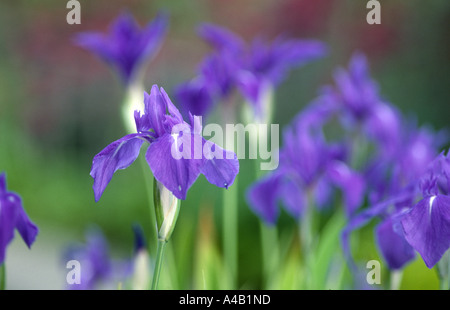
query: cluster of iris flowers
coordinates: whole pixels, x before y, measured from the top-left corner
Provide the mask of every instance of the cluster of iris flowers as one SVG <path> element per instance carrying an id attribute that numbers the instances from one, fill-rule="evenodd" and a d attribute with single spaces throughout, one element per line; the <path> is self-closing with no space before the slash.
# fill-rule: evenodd
<path id="1" fill-rule="evenodd" d="M 304 280 L 297 288 L 328 288 L 317 284 L 313 255 L 319 255 L 326 231 L 316 224 L 318 215 L 332 211 L 338 225 L 329 234 L 339 233 L 345 265 L 358 275 L 358 265 L 353 258 L 351 234 L 373 221 L 379 221 L 374 231 L 379 252 L 390 271 L 401 270 L 419 254 L 428 268 L 437 266 L 442 283 L 449 280 L 448 251 L 450 247 L 450 155 L 441 149 L 447 140 L 446 134 L 419 127 L 381 96 L 376 82 L 371 78 L 366 56 L 355 52 L 346 68 L 337 68 L 333 83 L 320 88 L 317 98 L 296 115 L 283 132 L 279 168 L 264 174 L 259 173 L 257 179 L 246 191 L 247 204 L 266 228 L 276 227 L 280 212 L 280 205 L 298 222 Z M 177 87 L 174 96 L 181 111 L 175 106 L 163 88 L 153 84 L 148 94 L 143 88 L 143 78 L 146 66 L 161 46 L 170 20 L 162 13 L 144 28 L 140 28 L 132 16 L 127 13 L 118 17 L 107 34 L 92 32 L 78 34 L 75 44 L 91 51 L 117 70 L 128 93 L 134 93 L 124 99 L 124 122 L 129 132 L 100 151 L 93 159 L 91 171 L 95 201 L 99 201 L 116 170 L 127 168 L 137 159 L 144 144 L 148 144 L 145 159 L 153 176 L 153 203 L 158 249 L 153 264 L 149 264 L 141 232 L 136 230 L 136 252 L 130 262 L 115 264 L 109 259 L 107 241 L 98 233 L 88 235 L 88 244 L 69 251 L 67 256 L 81 261 L 87 268 L 83 269 L 82 284 L 70 285 L 75 289 L 95 289 L 100 281 L 122 281 L 133 277 L 131 288 L 157 288 L 165 246 L 175 228 L 181 201 L 188 199 L 188 191 L 201 173 L 213 185 L 227 189 L 236 182 L 239 171 L 239 162 L 233 150 L 226 150 L 202 137 L 200 116 L 207 117 L 218 104 L 230 105 L 230 98 L 237 93 L 249 109 L 245 121 L 271 123 L 275 89 L 287 78 L 290 70 L 326 56 L 329 51 L 324 43 L 316 40 L 303 40 L 280 37 L 271 42 L 258 38 L 249 43 L 227 29 L 211 24 L 202 24 L 198 30 L 198 35 L 211 46 L 211 51 L 200 64 L 195 77 Z M 19 196 L 6 190 L 5 174 L 0 174 L 0 261 L 3 276 L 6 247 L 17 229 L 29 247 L 34 241 L 39 229 L 27 218 Z M 221 153 L 220 159 L 210 154 L 194 155 L 195 145 L 188 150 L 179 149 L 183 154 L 182 159 L 171 156 L 173 144 L 176 148 L 195 142 L 200 142 L 202 148 L 208 143 L 214 154 Z M 275 283 L 281 267 L 265 275 Z M 329 262 L 319 268 L 331 274 Z M 238 122 L 236 115 L 232 115 L 231 121 Z M 318 262 L 326 262 L 320 257 L 315 257 Z"/>

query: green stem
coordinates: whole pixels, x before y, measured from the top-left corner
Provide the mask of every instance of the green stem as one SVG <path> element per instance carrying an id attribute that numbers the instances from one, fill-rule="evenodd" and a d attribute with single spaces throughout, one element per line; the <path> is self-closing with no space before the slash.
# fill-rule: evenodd
<path id="1" fill-rule="evenodd" d="M 155 253 L 154 249 L 157 242 L 157 232 L 153 228 L 156 222 L 155 209 L 154 211 L 153 189 L 154 183 L 156 183 L 149 168 L 148 164 L 145 159 L 145 157 L 140 157 L 139 159 L 142 166 L 142 170 L 147 194 L 148 202 L 150 207 L 149 218 L 149 223 L 151 223 L 151 227 L 150 232 L 148 238 L 148 251 L 152 257 Z"/>
<path id="2" fill-rule="evenodd" d="M 312 225 L 313 216 L 312 211 L 313 211 L 309 202 L 312 200 L 308 199 L 308 202 L 304 213 L 301 218 L 300 227 L 300 237 L 301 243 L 302 255 L 304 259 L 304 266 L 305 288 L 310 289 L 312 284 L 311 273 L 310 268 L 312 267 L 311 263 L 312 255 L 311 256 L 313 240 Z"/>
<path id="3" fill-rule="evenodd" d="M 450 250 L 448 250 L 447 253 L 447 289 L 450 290 Z"/>
<path id="4" fill-rule="evenodd" d="M 403 270 L 392 270 L 390 273 L 390 290 L 399 290 L 400 288 L 403 275 Z"/>
<path id="5" fill-rule="evenodd" d="M 6 288 L 6 270 L 5 263 L 4 263 L 0 265 L 0 290 L 5 290 Z"/>
<path id="6" fill-rule="evenodd" d="M 262 255 L 263 283 L 263 284 L 266 289 L 277 287 L 276 283 L 277 269 L 279 265 L 280 253 L 279 243 L 278 238 L 278 230 L 276 225 L 270 226 L 260 220 L 260 232 Z M 264 173 L 260 168 L 261 160 L 255 160 L 255 166 L 256 180 L 262 177 Z"/>
<path id="7" fill-rule="evenodd" d="M 224 253 L 225 261 L 229 271 L 231 288 L 233 289 L 237 288 L 238 260 L 238 176 L 236 176 L 233 185 L 228 190 L 223 193 L 223 235 Z"/>
<path id="8" fill-rule="evenodd" d="M 151 288 L 152 290 L 156 290 L 158 285 L 161 269 L 163 260 L 164 250 L 167 242 L 163 240 L 158 240 L 157 251 L 157 253 L 155 265 L 153 276 L 152 284 Z"/>
<path id="9" fill-rule="evenodd" d="M 435 265 L 435 271 L 436 269 L 438 275 L 439 281 L 440 290 L 450 290 L 450 250 L 448 250 L 442 257 L 440 261 Z"/>
<path id="10" fill-rule="evenodd" d="M 269 226 L 261 221 L 260 226 L 261 240 L 262 254 L 263 276 L 264 286 L 267 289 L 274 289 L 276 286 L 275 282 L 275 278 L 277 274 L 277 269 L 279 265 L 279 247 L 277 230 L 277 226 Z"/>

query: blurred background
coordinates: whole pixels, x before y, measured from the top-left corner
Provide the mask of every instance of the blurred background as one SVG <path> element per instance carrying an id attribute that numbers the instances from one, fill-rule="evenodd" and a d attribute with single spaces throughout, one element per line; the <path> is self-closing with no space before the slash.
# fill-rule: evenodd
<path id="1" fill-rule="evenodd" d="M 449 0 L 418 1 L 381 1 L 381 25 L 369 25 L 366 21 L 366 1 L 336 0 L 189 0 L 172 1 L 104 0 L 89 1 L 81 0 L 81 25 L 66 24 L 66 0 L 26 1 L 6 0 L 0 2 L 0 170 L 7 173 L 8 188 L 21 195 L 30 218 L 40 227 L 40 234 L 30 252 L 19 237 L 10 245 L 7 257 L 8 285 L 9 289 L 64 289 L 67 270 L 63 258 L 64 249 L 72 243 L 84 242 L 86 230 L 93 226 L 101 228 L 110 244 L 112 256 L 118 259 L 128 259 L 133 253 L 133 224 L 139 223 L 146 233 L 155 228 L 148 222 L 150 211 L 142 166 L 138 161 L 125 171 L 117 172 L 99 203 L 95 203 L 92 188 L 93 181 L 89 174 L 93 157 L 108 144 L 124 135 L 120 112 L 124 89 L 116 73 L 90 53 L 74 45 L 71 40 L 76 32 L 91 30 L 106 31 L 110 23 L 124 10 L 130 11 L 142 25 L 153 19 L 160 9 L 170 14 L 170 28 L 160 52 L 147 68 L 145 85 L 148 90 L 155 83 L 164 87 L 171 97 L 174 86 L 193 77 L 197 66 L 210 48 L 196 35 L 196 28 L 202 22 L 212 22 L 226 27 L 248 40 L 258 35 L 271 39 L 282 32 L 291 37 L 321 39 L 330 46 L 330 54 L 325 58 L 292 71 L 289 78 L 277 89 L 274 120 L 282 128 L 307 104 L 316 96 L 319 87 L 332 82 L 333 72 L 337 66 L 346 66 L 351 55 L 356 50 L 364 52 L 369 59 L 372 75 L 379 83 L 382 95 L 408 116 L 436 130 L 449 126 L 450 104 L 450 4 Z M 203 249 L 207 248 L 212 261 L 221 253 L 220 206 L 222 190 L 207 183 L 201 176 L 188 193 L 188 198 L 183 204 L 173 238 L 174 265 L 181 271 L 177 276 L 178 285 L 172 284 L 166 288 L 198 288 L 195 283 L 196 266 Z M 258 219 L 249 209 L 244 198 L 245 189 L 254 180 L 253 165 L 243 159 L 239 182 L 239 283 L 242 288 L 261 288 Z M 405 269 L 402 287 L 411 289 L 438 288 L 436 275 L 418 258 Z M 379 259 L 369 227 L 367 237 L 357 254 L 361 260 Z M 281 237 L 295 229 L 295 221 L 283 213 L 279 223 Z"/>

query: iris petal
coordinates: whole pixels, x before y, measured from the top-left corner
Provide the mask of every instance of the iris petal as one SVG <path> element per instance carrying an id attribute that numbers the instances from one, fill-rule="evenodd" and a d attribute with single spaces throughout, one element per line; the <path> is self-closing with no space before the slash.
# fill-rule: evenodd
<path id="1" fill-rule="evenodd" d="M 194 159 L 194 150 L 192 146 L 194 142 L 194 135 L 189 133 L 184 132 L 181 134 L 166 134 L 159 138 L 149 146 L 146 155 L 146 159 L 157 181 L 161 183 L 179 199 L 186 199 L 187 192 L 199 175 L 203 162 L 200 153 L 200 159 Z M 174 142 L 180 153 L 180 158 L 172 156 L 172 146 Z"/>
<path id="2" fill-rule="evenodd" d="M 376 229 L 377 244 L 382 254 L 390 269 L 393 270 L 402 268 L 406 263 L 412 260 L 415 256 L 414 250 L 406 241 L 403 235 L 394 229 L 395 224 L 391 216 L 379 224 Z"/>
<path id="3" fill-rule="evenodd" d="M 19 212 L 19 208 L 17 208 L 17 204 L 20 202 L 20 198 L 16 195 L 12 194 L 6 194 L 1 196 L 0 197 L 0 265 L 4 262 L 6 254 L 6 248 L 9 243 L 14 237 L 14 231 L 16 224 L 17 219 Z"/>
<path id="4" fill-rule="evenodd" d="M 279 174 L 271 174 L 253 183 L 250 187 L 247 192 L 247 200 L 252 210 L 259 216 L 267 223 L 271 225 L 275 224 L 278 217 L 279 211 L 278 205 L 280 181 L 281 181 Z"/>
<path id="5" fill-rule="evenodd" d="M 401 222 L 405 233 L 405 238 L 413 248 L 419 252 L 428 268 L 432 268 L 440 259 L 450 246 L 450 196 L 438 195 L 424 198 L 415 205 L 404 217 Z"/>
<path id="6" fill-rule="evenodd" d="M 20 234 L 22 238 L 29 248 L 31 247 L 31 246 L 34 242 L 39 231 L 38 227 L 30 220 L 23 207 L 21 201 L 19 201 L 17 206 L 18 210 L 18 215 L 16 225 L 16 227 Z"/>
<path id="7" fill-rule="evenodd" d="M 201 172 L 211 184 L 213 184 L 219 187 L 227 188 L 233 184 L 234 180 L 239 171 L 239 162 L 235 153 L 231 151 L 225 150 L 213 143 L 209 141 L 204 141 L 204 145 L 203 149 L 205 150 L 204 155 L 204 162 L 201 168 Z M 219 156 L 214 156 L 214 154 L 219 154 Z M 208 147 L 205 147 L 206 143 Z"/>
<path id="8" fill-rule="evenodd" d="M 114 142 L 109 145 L 94 157 L 90 174 L 94 179 L 94 183 L 93 187 L 96 201 L 98 201 L 102 195 L 106 187 L 109 183 L 113 175 L 117 170 L 126 168 L 134 162 L 138 156 L 143 142 L 141 134 L 130 134 Z"/>

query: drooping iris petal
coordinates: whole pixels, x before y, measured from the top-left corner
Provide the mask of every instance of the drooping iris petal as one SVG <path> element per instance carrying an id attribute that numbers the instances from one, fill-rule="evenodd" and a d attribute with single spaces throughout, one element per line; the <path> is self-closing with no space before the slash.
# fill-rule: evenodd
<path id="1" fill-rule="evenodd" d="M 415 205 L 404 217 L 401 221 L 405 234 L 405 238 L 412 247 L 419 252 L 428 268 L 432 268 L 441 258 L 443 254 L 447 251 L 450 246 L 450 196 L 438 195 L 424 198 Z"/>
<path id="2" fill-rule="evenodd" d="M 38 233 L 38 228 L 29 218 L 22 206 L 22 204 L 20 200 L 19 199 L 18 205 L 15 207 L 18 207 L 18 214 L 17 218 L 16 227 L 20 234 L 22 238 L 30 249 L 31 246 L 34 242 Z"/>
<path id="3" fill-rule="evenodd" d="M 352 269 L 356 269 L 356 266 L 352 256 L 350 241 L 351 233 L 360 228 L 368 224 L 372 220 L 376 217 L 385 214 L 388 208 L 406 199 L 410 199 L 411 195 L 415 194 L 408 191 L 404 191 L 391 198 L 373 205 L 350 218 L 347 224 L 344 228 L 341 234 L 341 240 L 343 252 L 347 262 Z"/>
<path id="4" fill-rule="evenodd" d="M 29 219 L 22 205 L 22 201 L 19 195 L 12 192 L 8 192 L 6 186 L 6 174 L 1 172 L 0 177 L 0 266 L 4 262 L 6 254 L 6 249 L 8 245 L 14 238 L 14 230 L 17 229 L 28 247 L 31 247 L 32 243 L 34 243 L 38 230 L 37 226 Z"/>
<path id="5" fill-rule="evenodd" d="M 141 134 L 130 134 L 114 142 L 109 145 L 94 157 L 90 174 L 94 179 L 93 187 L 96 201 L 98 201 L 102 195 L 106 187 L 109 183 L 113 175 L 117 170 L 126 168 L 132 164 L 135 161 L 139 154 L 141 146 L 144 141 Z"/>
<path id="6" fill-rule="evenodd" d="M 20 200 L 16 195 L 12 194 L 5 194 L 0 197 L 0 265 L 4 262 L 6 254 L 6 249 L 7 245 L 11 242 L 14 237 L 14 230 L 15 228 L 20 206 L 19 204 Z"/>
<path id="7" fill-rule="evenodd" d="M 149 146 L 146 155 L 146 159 L 157 181 L 161 183 L 176 197 L 183 200 L 186 199 L 187 192 L 199 175 L 203 164 L 203 159 L 200 152 L 200 159 L 194 159 L 195 135 L 187 132 L 179 132 L 181 133 L 166 134 L 159 138 Z M 172 147 L 175 149 L 175 157 L 172 153 Z M 200 144 L 201 147 L 201 139 Z"/>
<path id="8" fill-rule="evenodd" d="M 251 209 L 267 223 L 273 225 L 275 224 L 278 217 L 279 212 L 278 203 L 279 197 L 280 175 L 275 173 L 276 174 L 270 174 L 259 180 L 251 185 L 247 191 L 246 197 Z"/>
<path id="9" fill-rule="evenodd" d="M 377 226 L 376 231 L 376 237 L 378 246 L 384 258 L 388 265 L 390 270 L 400 269 L 408 262 L 415 258 L 415 254 L 414 249 L 410 246 L 403 236 L 398 231 L 393 228 L 395 224 L 392 217 L 388 217 Z"/>
<path id="10" fill-rule="evenodd" d="M 227 188 L 232 185 L 239 170 L 239 163 L 237 156 L 234 152 L 222 149 L 220 146 L 209 141 L 203 139 L 204 161 L 200 171 L 210 183 L 220 187 Z"/>

